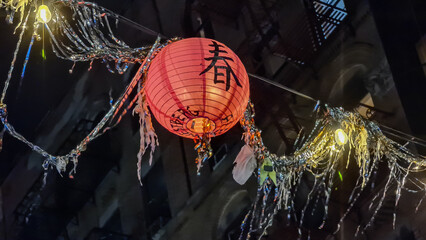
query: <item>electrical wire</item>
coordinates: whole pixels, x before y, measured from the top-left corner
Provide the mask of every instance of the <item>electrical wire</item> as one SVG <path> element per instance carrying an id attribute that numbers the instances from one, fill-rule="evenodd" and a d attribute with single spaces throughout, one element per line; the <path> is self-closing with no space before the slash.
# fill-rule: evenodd
<path id="1" fill-rule="evenodd" d="M 164 35 L 123 16 L 103 7 L 99 6 L 95 3 L 81 1 L 79 4 L 86 4 L 98 9 L 98 10 L 106 12 L 111 16 L 135 28 L 136 29 L 153 36 L 156 36 L 165 39 L 167 38 Z M 285 86 L 272 80 L 250 73 L 247 74 L 252 78 L 257 79 L 271 85 L 284 90 L 293 94 L 314 102 L 319 102 L 316 99 L 291 88 Z M 388 130 L 383 132 L 389 133 L 388 134 L 410 142 L 421 146 L 426 147 L 426 141 L 403 132 L 384 125 L 382 124 L 378 124 L 383 128 Z M 67 0 L 60 0 L 54 3 L 69 1 Z M 394 133 L 390 132 L 393 131 Z"/>
<path id="2" fill-rule="evenodd" d="M 78 4 L 83 5 L 87 5 L 92 7 L 98 10 L 106 13 L 110 16 L 122 22 L 134 27 L 134 28 L 152 36 L 157 37 L 159 36 L 162 39 L 168 39 L 166 36 L 136 22 L 132 20 L 114 12 L 104 7 L 102 7 L 96 4 L 97 3 L 88 2 L 80 1 L 82 2 L 78 2 Z M 54 3 L 68 2 L 70 0 L 60 0 Z"/>
<path id="3" fill-rule="evenodd" d="M 287 87 L 274 81 L 268 79 L 254 74 L 248 73 L 249 76 L 256 79 L 260 80 L 274 86 L 287 91 L 294 94 L 309 100 L 315 102 L 319 101 L 307 95 L 290 88 Z"/>
<path id="4" fill-rule="evenodd" d="M 164 35 L 131 20 L 123 16 L 113 12 L 105 8 L 97 6 L 96 4 L 93 6 L 99 10 L 106 11 L 112 16 L 119 20 L 123 21 L 130 26 L 132 26 L 136 29 L 148 34 L 158 36 L 162 38 L 166 38 Z M 252 78 L 257 79 L 271 85 L 284 90 L 293 94 L 314 102 L 320 101 L 310 96 L 288 87 L 274 81 L 261 76 L 255 74 L 249 73 L 247 74 Z M 426 147 L 426 140 L 421 139 L 403 132 L 384 125 L 379 123 L 379 126 L 388 130 L 389 131 L 383 131 L 388 134 L 421 146 Z M 399 136 L 398 134 L 402 135 L 404 136 Z M 391 131 L 396 133 L 389 132 Z"/>
<path id="5" fill-rule="evenodd" d="M 426 141 L 417 137 L 408 134 L 382 124 L 378 124 L 382 129 L 383 127 L 382 131 L 390 135 L 401 139 L 423 147 L 426 147 Z M 314 102 L 318 102 L 319 100 L 314 99 L 314 98 L 302 93 L 298 91 L 285 86 L 279 83 L 275 82 L 271 80 L 254 74 L 248 73 L 249 76 L 253 78 L 257 79 L 274 86 L 284 90 L 301 97 Z M 404 136 L 399 136 L 402 135 Z"/>

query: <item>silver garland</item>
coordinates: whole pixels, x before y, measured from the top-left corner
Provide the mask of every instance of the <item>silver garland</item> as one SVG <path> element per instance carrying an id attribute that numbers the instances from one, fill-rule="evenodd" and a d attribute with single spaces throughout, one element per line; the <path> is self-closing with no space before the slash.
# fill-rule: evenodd
<path id="1" fill-rule="evenodd" d="M 9 18 L 13 22 L 13 17 L 17 11 L 24 15 L 24 8 L 28 9 L 25 19 L 19 23 L 22 28 L 2 94 L 0 105 L 0 118 L 4 131 L 25 144 L 45 158 L 43 168 L 47 170 L 50 166 L 55 167 L 60 174 L 66 172 L 68 164 L 73 164 L 73 169 L 69 172 L 69 176 L 75 173 L 79 157 L 86 149 L 88 144 L 119 123 L 124 114 L 128 112 L 128 109 L 123 109 L 128 97 L 143 78 L 151 61 L 159 51 L 171 41 L 162 44 L 159 36 L 151 47 L 131 48 L 113 34 L 108 16 L 117 19 L 111 12 L 93 3 L 73 0 L 55 1 L 51 4 L 53 8 L 53 21 L 43 24 L 51 38 L 53 51 L 60 58 L 75 62 L 80 61 L 90 61 L 90 66 L 96 59 L 102 59 L 110 71 L 114 72 L 109 66 L 109 62 L 114 62 L 116 73 L 123 74 L 130 64 L 141 63 L 141 67 L 124 91 L 97 125 L 78 145 L 67 154 L 62 156 L 54 156 L 35 144 L 29 141 L 19 133 L 15 129 L 7 120 L 7 106 L 4 102 L 17 58 L 24 33 L 28 28 L 28 22 L 32 11 L 37 8 L 37 1 L 2 0 L 0 6 L 6 8 L 12 12 Z M 40 36 L 37 32 L 40 25 L 40 21 L 34 20 L 34 30 L 23 66 L 21 77 L 22 82 L 29 59 L 30 52 L 35 39 L 40 40 Z M 72 11 L 72 19 L 68 20 L 62 13 L 65 7 Z M 62 38 L 56 37 L 53 31 L 58 31 Z M 114 124 L 113 120 L 120 111 L 121 114 Z M 52 30 L 49 25 L 54 26 Z"/>
<path id="2" fill-rule="evenodd" d="M 76 62 L 81 61 L 93 61 L 101 58 L 107 65 L 108 69 L 112 72 L 116 71 L 122 75 L 132 63 L 141 63 L 151 48 L 151 46 L 132 48 L 114 35 L 111 25 L 111 19 L 115 20 L 114 26 L 118 24 L 116 16 L 95 3 L 87 2 L 62 0 L 52 3 L 54 16 L 53 21 L 54 30 L 56 30 L 55 35 L 46 23 L 46 27 L 51 38 L 54 52 L 60 58 Z M 66 10 L 71 10 L 72 19 L 68 19 L 62 12 Z M 109 67 L 111 61 L 114 67 Z"/>
<path id="3" fill-rule="evenodd" d="M 260 166 L 267 158 L 271 161 L 277 177 L 276 184 L 270 178 L 259 185 L 257 196 L 252 208 L 246 216 L 241 226 L 242 231 L 240 239 L 248 239 L 255 233 L 260 238 L 265 235 L 268 227 L 272 226 L 274 217 L 280 209 L 287 210 L 288 220 L 293 219 L 298 223 L 300 237 L 303 233 L 303 225 L 308 205 L 314 204 L 313 213 L 318 205 L 318 201 L 322 201 L 324 206 L 323 224 L 318 228 L 323 228 L 328 216 L 329 201 L 335 186 L 336 175 L 341 174 L 337 170 L 338 164 L 344 164 L 348 168 L 352 160 L 359 169 L 359 177 L 348 200 L 348 208 L 340 220 L 335 233 L 340 230 L 340 226 L 360 196 L 362 192 L 366 190 L 380 163 L 384 163 L 388 166 L 389 174 L 384 189 L 376 193 L 370 206 L 372 214 L 368 223 L 357 228 L 363 231 L 367 230 L 372 224 L 386 197 L 390 191 L 396 191 L 395 207 L 397 207 L 401 195 L 403 191 L 426 194 L 426 183 L 412 174 L 426 170 L 426 159 L 409 151 L 406 147 L 386 137 L 382 132 L 377 124 L 364 118 L 357 113 L 345 111 L 341 108 L 333 108 L 326 106 L 324 112 L 318 110 L 319 117 L 316 121 L 313 129 L 307 137 L 303 139 L 300 135 L 295 143 L 301 143 L 291 156 L 278 156 L 269 152 L 260 135 L 261 131 L 254 124 L 254 107 L 250 103 L 244 117 L 241 121 L 246 142 L 254 151 Z M 294 205 L 295 195 L 305 173 L 314 177 L 314 183 L 307 197 L 299 218 L 296 217 Z M 335 132 L 338 128 L 346 133 L 348 142 L 342 145 L 336 144 Z M 259 177 L 263 168 L 259 167 Z M 396 190 L 390 187 L 396 184 Z M 420 199 L 417 209 L 423 200 Z M 394 225 L 396 216 L 394 213 Z"/>

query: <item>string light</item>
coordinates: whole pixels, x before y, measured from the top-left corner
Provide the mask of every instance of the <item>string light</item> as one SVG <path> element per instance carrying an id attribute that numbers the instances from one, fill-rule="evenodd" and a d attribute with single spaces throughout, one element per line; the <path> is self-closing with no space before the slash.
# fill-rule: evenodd
<path id="1" fill-rule="evenodd" d="M 50 9 L 45 5 L 40 5 L 37 12 L 36 19 L 40 22 L 44 24 L 48 23 L 52 19 L 52 15 Z"/>
<path id="2" fill-rule="evenodd" d="M 346 144 L 348 141 L 348 137 L 346 133 L 341 129 L 337 129 L 335 132 L 335 140 L 337 144 L 341 146 Z"/>

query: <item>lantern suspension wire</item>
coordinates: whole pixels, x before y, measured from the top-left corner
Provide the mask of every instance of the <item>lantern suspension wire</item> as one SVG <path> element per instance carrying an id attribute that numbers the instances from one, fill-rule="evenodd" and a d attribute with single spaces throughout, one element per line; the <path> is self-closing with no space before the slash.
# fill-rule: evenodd
<path id="1" fill-rule="evenodd" d="M 415 137 L 403 132 L 389 127 L 381 124 L 379 124 L 380 126 L 381 127 L 387 130 L 392 131 L 398 134 L 400 134 L 408 138 L 413 138 L 411 139 L 417 140 L 423 142 L 426 146 L 426 141 L 422 139 Z"/>
<path id="2" fill-rule="evenodd" d="M 97 8 L 98 10 L 102 10 L 108 12 L 112 16 L 119 20 L 121 20 L 130 26 L 132 26 L 137 29 L 154 36 L 158 36 L 163 39 L 166 38 L 163 34 L 157 32 L 149 28 L 139 24 L 123 16 L 113 12 L 110 10 L 99 6 L 93 3 L 93 7 Z M 298 91 L 266 78 L 250 73 L 247 74 L 251 77 L 260 80 L 274 86 L 289 92 L 306 99 L 314 102 L 318 102 L 318 100 L 311 97 Z M 405 136 L 407 137 L 405 138 L 389 132 L 390 134 L 400 138 L 417 144 L 426 147 L 426 141 L 403 132 L 386 126 L 381 124 L 378 124 L 382 127 L 386 129 Z M 62 0 L 60 1 L 66 1 Z M 384 131 L 387 132 L 389 131 Z"/>
<path id="3" fill-rule="evenodd" d="M 378 124 L 379 126 L 383 128 L 382 131 L 388 134 L 398 138 L 418 145 L 424 147 L 426 147 L 426 141 L 403 132 L 384 125 L 382 124 Z M 250 73 L 248 73 L 249 76 L 253 78 L 257 79 L 274 86 L 284 90 L 301 97 L 314 102 L 320 101 L 313 98 L 296 90 L 290 88 L 266 78 Z"/>
<path id="4" fill-rule="evenodd" d="M 309 96 L 295 90 L 287 87 L 283 85 L 268 79 L 254 74 L 248 73 L 249 76 L 256 79 L 260 80 L 274 86 L 287 91 L 304 98 L 315 102 L 319 101 Z"/>
<path id="5" fill-rule="evenodd" d="M 407 137 L 401 136 L 390 131 L 384 130 L 382 129 L 382 133 L 383 132 L 387 134 L 398 138 L 405 141 L 416 144 L 423 147 L 426 147 L 426 144 L 422 143 L 423 142 L 416 141 L 416 139 L 424 141 L 421 139 L 419 139 L 413 136 L 411 137 Z M 379 124 L 382 128 L 383 127 L 383 125 Z M 394 130 L 395 132 L 395 129 L 391 129 Z M 406 135 L 405 132 L 404 134 Z"/>
<path id="6" fill-rule="evenodd" d="M 151 29 L 123 16 L 103 7 L 101 7 L 94 3 L 86 2 L 79 2 L 79 4 L 84 4 L 89 5 L 98 10 L 106 12 L 111 16 L 118 20 L 120 20 L 125 23 L 135 28 L 136 29 L 153 36 L 159 37 L 163 39 L 167 39 L 167 37 L 162 34 Z M 314 102 L 319 102 L 314 98 L 276 82 L 266 78 L 250 73 L 247 74 L 251 77 L 260 80 L 274 86 L 287 91 L 301 97 Z M 420 145 L 426 147 L 426 141 L 422 139 L 415 137 L 400 131 L 386 126 L 381 124 L 378 124 L 382 127 L 390 131 L 394 131 L 396 133 L 406 136 L 406 138 L 393 133 L 389 133 L 400 138 Z M 70 0 L 60 0 L 54 3 L 69 1 Z"/>
<path id="7" fill-rule="evenodd" d="M 120 15 L 114 14 L 112 16 L 121 21 L 131 26 L 134 26 L 135 28 L 136 29 L 146 33 L 152 36 L 158 37 L 156 36 L 158 36 L 163 39 L 167 39 L 167 37 L 160 33 L 158 33 L 151 29 L 133 21 L 125 17 Z M 105 9 L 102 9 L 111 13 L 112 15 L 113 13 L 113 12 L 109 10 Z"/>
<path id="8" fill-rule="evenodd" d="M 162 34 L 140 24 L 134 21 L 112 11 L 96 4 L 96 3 L 80 1 L 78 4 L 90 6 L 98 10 L 106 13 L 110 16 L 136 29 L 152 36 L 158 37 L 162 39 L 167 39 L 167 37 Z M 413 136 L 392 128 L 379 124 L 379 126 L 383 128 L 382 131 L 391 135 L 399 138 L 406 141 L 417 144 L 421 146 L 426 147 L 426 141 L 422 139 Z M 318 100 L 312 97 L 290 88 L 271 80 L 254 74 L 248 73 L 249 76 L 284 90 L 313 102 L 318 102 Z M 0 102 L 0 108 L 3 103 L 5 92 L 8 86 L 6 81 L 6 85 L 3 91 L 2 98 Z M 70 0 L 58 0 L 53 3 L 62 3 L 64 4 Z M 13 61 L 11 69 L 13 69 Z"/>

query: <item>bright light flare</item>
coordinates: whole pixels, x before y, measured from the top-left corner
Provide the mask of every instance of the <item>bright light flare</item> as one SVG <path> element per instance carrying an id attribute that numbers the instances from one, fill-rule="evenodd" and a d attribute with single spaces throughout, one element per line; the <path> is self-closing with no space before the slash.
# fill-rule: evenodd
<path id="1" fill-rule="evenodd" d="M 348 137 L 346 133 L 341 129 L 337 129 L 335 132 L 335 140 L 337 144 L 341 146 L 346 144 L 348 141 Z"/>
<path id="2" fill-rule="evenodd" d="M 45 24 L 51 21 L 52 15 L 48 7 L 49 6 L 44 5 L 40 5 L 37 12 L 37 16 L 36 17 L 38 21 Z"/>

